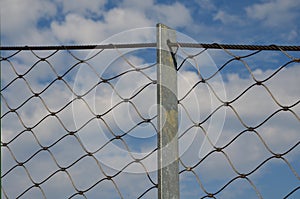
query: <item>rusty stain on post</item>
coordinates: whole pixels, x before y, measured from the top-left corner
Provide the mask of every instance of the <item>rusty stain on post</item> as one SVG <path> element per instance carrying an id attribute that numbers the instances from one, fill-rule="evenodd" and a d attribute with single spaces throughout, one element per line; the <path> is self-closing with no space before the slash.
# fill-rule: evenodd
<path id="1" fill-rule="evenodd" d="M 167 43 L 170 42 L 176 42 L 176 32 L 163 24 L 157 24 L 157 61 L 158 65 L 157 72 L 158 82 L 157 86 L 158 98 L 158 127 L 159 131 L 158 140 L 158 199 L 179 199 L 179 179 L 178 150 L 178 114 L 177 91 L 177 77 L 176 62 Z"/>

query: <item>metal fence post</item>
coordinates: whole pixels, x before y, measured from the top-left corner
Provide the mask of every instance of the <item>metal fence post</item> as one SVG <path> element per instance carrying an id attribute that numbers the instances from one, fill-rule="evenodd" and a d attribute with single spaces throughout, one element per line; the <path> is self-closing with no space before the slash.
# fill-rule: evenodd
<path id="1" fill-rule="evenodd" d="M 158 115 L 158 129 L 159 133 L 158 138 L 158 199 L 179 199 L 179 180 L 178 149 L 178 112 L 177 89 L 177 78 L 176 61 L 167 43 L 168 41 L 172 42 L 176 42 L 176 32 L 163 24 L 157 24 L 157 64 L 158 62 L 157 75 L 158 80 L 157 89 Z"/>

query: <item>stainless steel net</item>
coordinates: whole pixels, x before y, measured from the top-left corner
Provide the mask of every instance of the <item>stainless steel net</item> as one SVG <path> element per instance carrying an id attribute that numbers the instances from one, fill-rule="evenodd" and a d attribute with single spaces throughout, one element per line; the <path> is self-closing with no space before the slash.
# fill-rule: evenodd
<path id="1" fill-rule="evenodd" d="M 156 111 L 149 112 L 156 99 L 155 56 L 150 57 L 146 62 L 138 56 L 152 54 L 151 49 L 140 51 L 130 49 L 131 51 L 119 49 L 115 45 L 110 45 L 110 49 L 71 50 L 67 49 L 45 50 L 36 50 L 2 51 L 1 60 L 1 132 L 1 150 L 2 154 L 1 163 L 1 190 L 3 198 L 75 198 L 79 197 L 90 198 L 151 198 L 157 191 L 155 167 L 156 168 L 155 154 L 156 148 Z M 126 186 L 136 182 L 135 186 Z"/>
<path id="2" fill-rule="evenodd" d="M 157 198 L 159 185 L 157 179 L 157 136 L 160 132 L 157 122 L 157 65 L 156 42 L 146 44 L 124 44 L 114 45 L 15 47 L 1 47 L 1 193 L 4 198 Z M 167 43 L 173 51 L 160 53 L 173 58 L 165 63 L 173 63 L 177 69 L 178 86 L 179 140 L 179 168 L 180 198 L 295 198 L 299 195 L 300 141 L 300 94 L 299 85 L 300 67 L 299 46 L 265 46 L 177 43 Z M 168 180 L 161 176 L 163 182 Z"/>
<path id="3" fill-rule="evenodd" d="M 176 52 L 178 59 L 178 73 L 181 78 L 178 85 L 179 93 L 178 102 L 181 115 L 179 133 L 179 143 L 181 147 L 180 158 L 180 184 L 181 190 L 180 194 L 182 198 L 295 198 L 299 192 L 299 173 L 300 113 L 299 64 L 299 52 L 287 52 L 276 46 L 272 46 L 274 51 L 265 51 L 272 49 L 260 48 L 252 49 L 248 46 L 236 48 L 224 45 L 213 44 L 213 49 L 199 45 L 187 45 L 178 43 Z"/>

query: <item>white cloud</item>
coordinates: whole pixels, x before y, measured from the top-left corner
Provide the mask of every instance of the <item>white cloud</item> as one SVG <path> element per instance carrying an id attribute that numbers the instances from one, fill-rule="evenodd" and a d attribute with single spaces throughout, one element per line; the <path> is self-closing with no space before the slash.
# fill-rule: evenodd
<path id="1" fill-rule="evenodd" d="M 121 1 L 121 6 L 119 7 L 131 8 L 135 8 L 137 10 L 141 10 L 139 11 L 143 12 L 148 9 L 154 5 L 154 0 L 141 1 L 139 0 L 123 0 L 125 1 Z"/>
<path id="2" fill-rule="evenodd" d="M 243 24 L 243 22 L 240 17 L 240 16 L 231 15 L 231 14 L 224 12 L 226 11 L 219 10 L 216 15 L 215 15 L 213 19 L 215 20 L 219 20 L 224 24 L 233 24 L 231 25 L 239 24 Z"/>
<path id="3" fill-rule="evenodd" d="M 56 15 L 56 6 L 49 1 L 45 0 L 41 1 L 35 0 L 24 1 L 20 0 L 15 1 L 3 0 L 1 2 L 1 15 L 4 17 L 1 17 L 1 27 L 3 32 L 13 34 L 17 30 L 27 30 L 36 26 L 39 19 L 46 17 L 50 17 Z"/>
<path id="4" fill-rule="evenodd" d="M 106 13 L 104 18 L 105 24 L 107 24 L 106 28 L 109 33 L 117 33 L 124 30 L 132 28 L 151 27 L 149 26 L 153 25 L 152 23 L 143 13 L 132 8 L 114 8 Z"/>
<path id="5" fill-rule="evenodd" d="M 3 0 L 1 10 L 1 23 L 2 35 L 5 39 L 5 42 L 28 45 L 33 44 L 39 45 L 44 44 L 59 43 L 61 42 L 65 44 L 70 42 L 81 43 L 99 43 L 110 36 L 128 29 L 147 27 L 154 27 L 157 22 L 163 22 L 174 28 L 179 27 L 184 27 L 192 22 L 191 14 L 187 8 L 181 3 L 176 3 L 169 5 L 162 4 L 151 1 L 142 2 L 138 1 L 123 1 L 117 6 L 104 11 L 104 7 L 107 2 L 105 0 L 99 1 L 91 1 L 85 2 L 79 1 L 73 2 L 57 0 L 53 2 L 45 0 L 41 1 L 32 0 L 26 2 L 22 1 L 13 3 L 9 1 Z M 177 13 L 181 13 L 181 17 L 177 18 Z M 42 28 L 38 26 L 42 24 L 46 27 Z M 4 18 L 10 20 L 3 20 Z"/>
<path id="6" fill-rule="evenodd" d="M 284 37 L 282 38 L 287 38 L 289 42 L 290 41 L 294 41 L 298 36 L 299 35 L 297 30 L 294 29 L 282 35 Z"/>
<path id="7" fill-rule="evenodd" d="M 11 44 L 15 44 L 20 41 L 27 42 L 27 45 L 33 42 L 42 42 L 46 38 L 50 39 L 47 34 L 37 28 L 39 20 L 49 19 L 55 15 L 57 11 L 55 5 L 51 1 L 45 0 L 40 1 L 36 0 L 23 1 L 21 0 L 13 1 L 5 0 L 1 0 L 1 31 L 2 37 L 4 36 Z M 39 38 L 43 36 L 43 39 Z"/>
<path id="8" fill-rule="evenodd" d="M 293 24 L 299 15 L 298 9 L 296 9 L 300 6 L 300 2 L 296 0 L 287 0 L 283 1 L 279 0 L 273 0 L 268 2 L 258 3 L 253 5 L 246 8 L 246 12 L 248 17 L 256 20 L 261 20 L 265 25 L 270 26 L 278 26 L 276 27 L 284 26 L 288 24 Z"/>
<path id="9" fill-rule="evenodd" d="M 213 1 L 209 0 L 198 0 L 197 2 L 200 7 L 204 10 L 215 10 L 217 9 L 215 3 L 214 5 Z"/>
<path id="10" fill-rule="evenodd" d="M 107 37 L 106 33 L 102 31 L 103 29 L 103 24 L 102 24 L 91 19 L 87 19 L 79 15 L 75 14 L 68 14 L 63 22 L 55 22 L 57 21 L 52 22 L 51 27 L 53 33 L 60 42 L 66 43 L 74 41 L 77 43 L 86 43 L 98 41 L 101 41 Z"/>
<path id="11" fill-rule="evenodd" d="M 190 10 L 181 3 L 177 2 L 170 4 L 157 3 L 152 0 L 148 1 L 129 0 L 125 1 L 124 1 L 122 5 L 127 9 L 140 10 L 138 11 L 144 14 L 147 18 L 151 19 L 152 23 L 155 24 L 159 22 L 164 23 L 169 26 L 173 28 L 181 27 L 185 27 L 191 24 L 193 20 L 191 15 Z M 180 17 L 178 17 L 178 13 L 180 13 Z"/>
<path id="12" fill-rule="evenodd" d="M 77 43 L 89 43 L 94 42 L 99 43 L 110 36 L 129 29 L 137 28 L 152 27 L 158 22 L 165 23 L 172 27 L 184 27 L 191 23 L 192 19 L 188 9 L 178 2 L 170 5 L 159 4 L 155 4 L 151 1 L 146 3 L 137 3 L 133 1 L 126 2 L 118 7 L 113 8 L 102 13 L 104 19 L 96 21 L 77 14 L 67 14 L 65 20 L 61 22 L 54 21 L 51 26 L 56 37 L 63 42 L 75 41 Z M 179 19 L 176 13 L 181 13 L 181 17 Z M 137 35 L 137 37 L 143 37 L 143 33 L 142 35 Z"/>
<path id="13" fill-rule="evenodd" d="M 180 3 L 177 2 L 171 5 L 158 5 L 160 4 L 155 5 L 153 9 L 155 14 L 156 15 L 152 15 L 155 16 L 154 20 L 164 23 L 173 28 L 181 27 L 185 27 L 190 26 L 192 22 L 192 18 L 190 13 L 188 9 Z M 178 16 L 178 13 L 180 13 L 180 16 Z M 151 12 L 151 8 L 149 11 Z"/>
<path id="14" fill-rule="evenodd" d="M 62 6 L 63 12 L 64 14 L 71 13 L 75 13 L 89 17 L 92 17 L 101 16 L 104 10 L 104 6 L 107 2 L 107 0 L 91 0 L 87 1 L 75 0 L 55 0 L 55 2 Z"/>

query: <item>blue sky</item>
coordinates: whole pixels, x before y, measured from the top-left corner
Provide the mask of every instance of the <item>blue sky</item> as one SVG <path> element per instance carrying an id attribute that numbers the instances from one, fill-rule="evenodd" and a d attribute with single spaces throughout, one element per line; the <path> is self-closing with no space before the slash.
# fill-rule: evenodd
<path id="1" fill-rule="evenodd" d="M 174 1 L 134 0 L 91 0 L 87 1 L 73 0 L 0 0 L 1 12 L 1 45 L 53 45 L 156 42 L 155 27 L 157 23 L 164 23 L 177 31 L 178 41 L 206 43 L 300 45 L 300 2 L 296 0 L 247 0 L 243 1 L 207 0 Z M 82 128 L 79 135 L 87 149 L 92 151 L 97 149 L 112 137 L 103 122 L 87 121 L 93 116 L 86 106 L 89 105 L 93 111 L 101 113 L 135 93 L 156 78 L 156 70 L 154 66 L 144 71 L 147 77 L 138 72 L 122 76 L 113 81 L 114 89 L 106 84 L 100 84 L 95 91 L 85 96 L 86 104 L 78 100 L 57 115 L 68 130 Z M 143 157 L 156 147 L 155 118 L 150 123 L 134 126 L 143 119 L 135 112 L 135 108 L 147 119 L 156 115 L 156 85 L 150 84 L 132 100 L 136 107 L 122 103 L 103 118 L 118 136 L 134 127 L 124 139 L 136 157 Z M 180 116 L 180 125 L 179 134 L 186 133 L 180 140 L 180 153 L 182 161 L 189 166 L 194 166 L 207 151 L 201 151 L 203 132 L 198 128 L 187 130 L 193 123 L 188 117 L 183 107 L 188 111 L 193 121 L 200 121 L 220 104 L 207 86 L 200 84 L 179 104 Z M 298 174 L 298 179 L 283 161 L 271 160 L 249 176 L 264 198 L 281 198 L 299 185 L 300 152 L 299 145 L 285 157 Z M 299 128 L 299 120 L 289 112 L 281 112 L 257 129 L 272 151 L 282 153 L 300 141 Z M 256 134 L 246 133 L 224 150 L 239 171 L 247 173 L 251 171 L 264 160 L 271 156 Z M 245 123 L 251 126 L 257 125 L 279 108 L 265 89 L 261 87 L 254 87 L 238 100 L 232 104 Z M 245 66 L 240 61 L 234 61 L 227 66 L 210 82 L 217 95 L 223 99 L 232 100 L 254 82 Z M 289 105 L 299 101 L 299 83 L 300 65 L 293 62 L 268 81 L 266 85 L 280 104 Z M 218 153 L 211 156 L 194 170 L 207 190 L 211 192 L 216 192 L 236 175 L 224 157 Z M 33 91 L 40 91 L 56 77 L 53 68 L 60 76 L 69 69 L 61 66 L 71 66 L 79 62 L 66 52 L 60 52 L 47 60 L 52 64 L 40 63 L 25 76 Z M 203 126 L 208 132 L 221 131 L 214 143 L 218 146 L 223 146 L 244 129 L 232 110 L 223 108 Z M 114 179 L 124 198 L 135 198 L 152 185 L 141 166 L 134 164 L 125 168 L 125 172 Z M 249 65 L 252 73 L 257 79 L 263 79 L 274 73 L 279 67 L 290 59 L 280 52 L 262 52 L 245 59 Z M 105 174 L 113 174 L 132 160 L 121 142 L 115 141 L 95 155 L 101 163 L 108 162 L 102 165 Z M 105 51 L 88 62 L 103 77 L 117 74 L 133 68 L 120 55 L 117 51 Z M 83 190 L 104 177 L 94 160 L 87 158 L 86 162 L 81 160 L 68 170 L 78 188 Z M 99 79 L 88 65 L 80 64 L 63 78 L 77 93 L 86 93 Z M 79 143 L 72 136 L 68 136 L 50 150 L 60 165 L 68 165 L 84 153 Z M 50 110 L 58 110 L 75 97 L 67 86 L 60 81 L 56 81 L 48 90 L 41 95 Z M 48 146 L 64 135 L 65 131 L 58 120 L 52 117 L 48 117 L 33 130 L 42 145 Z M 195 59 L 203 76 L 208 77 L 232 57 L 223 51 L 210 50 Z M 59 173 L 41 186 L 48 198 L 65 198 L 73 194 L 74 190 L 67 175 Z M 7 194 L 13 198 L 32 184 L 23 168 L 18 168 L 2 179 L 2 185 Z M 39 181 L 57 169 L 50 155 L 44 152 L 25 164 L 34 180 Z M 11 142 L 10 146 L 19 161 L 24 161 L 40 148 L 31 133 L 27 132 Z M 18 110 L 23 121 L 30 126 L 49 114 L 39 99 L 33 98 Z M 258 198 L 248 181 L 241 179 L 235 181 L 218 194 L 215 198 Z M 2 93 L 10 106 L 16 107 L 32 95 L 25 83 L 18 79 Z M 196 70 L 190 68 L 196 63 L 192 61 L 183 66 L 178 75 L 179 100 L 200 80 Z M 142 68 L 155 63 L 155 49 L 133 50 L 122 49 L 126 59 L 135 66 Z M 204 194 L 192 173 L 184 172 L 180 177 L 181 198 L 201 198 Z M 2 120 L 1 142 L 10 142 L 13 137 L 24 128 L 15 114 L 9 113 Z M 12 60 L 17 72 L 24 74 L 37 59 L 31 52 L 22 52 Z M 102 190 L 100 196 L 107 198 L 119 198 L 112 182 L 104 181 L 85 194 L 92 198 L 99 197 L 97 190 Z M 1 63 L 1 80 L 2 88 L 17 76 L 6 61 Z M 1 147 L 1 158 L 2 172 L 6 172 L 15 163 L 6 148 Z M 152 179 L 156 182 L 156 163 L 155 154 L 144 161 Z M 199 49 L 178 50 L 179 60 L 186 57 L 186 53 L 197 53 Z M 94 52 L 73 51 L 75 55 L 84 58 L 91 57 Z M 42 197 L 38 189 L 33 189 L 25 197 Z M 142 198 L 155 198 L 157 189 L 153 189 Z M 300 117 L 300 103 L 291 109 Z M 8 109 L 2 101 L 1 106 L 3 116 Z M 251 52 L 234 51 L 238 55 L 244 55 Z M 299 198 L 299 190 L 289 198 Z M 50 52 L 36 52 L 42 56 Z M 293 52 L 294 56 L 299 57 L 299 53 Z M 98 67 L 100 62 L 104 67 Z"/>

